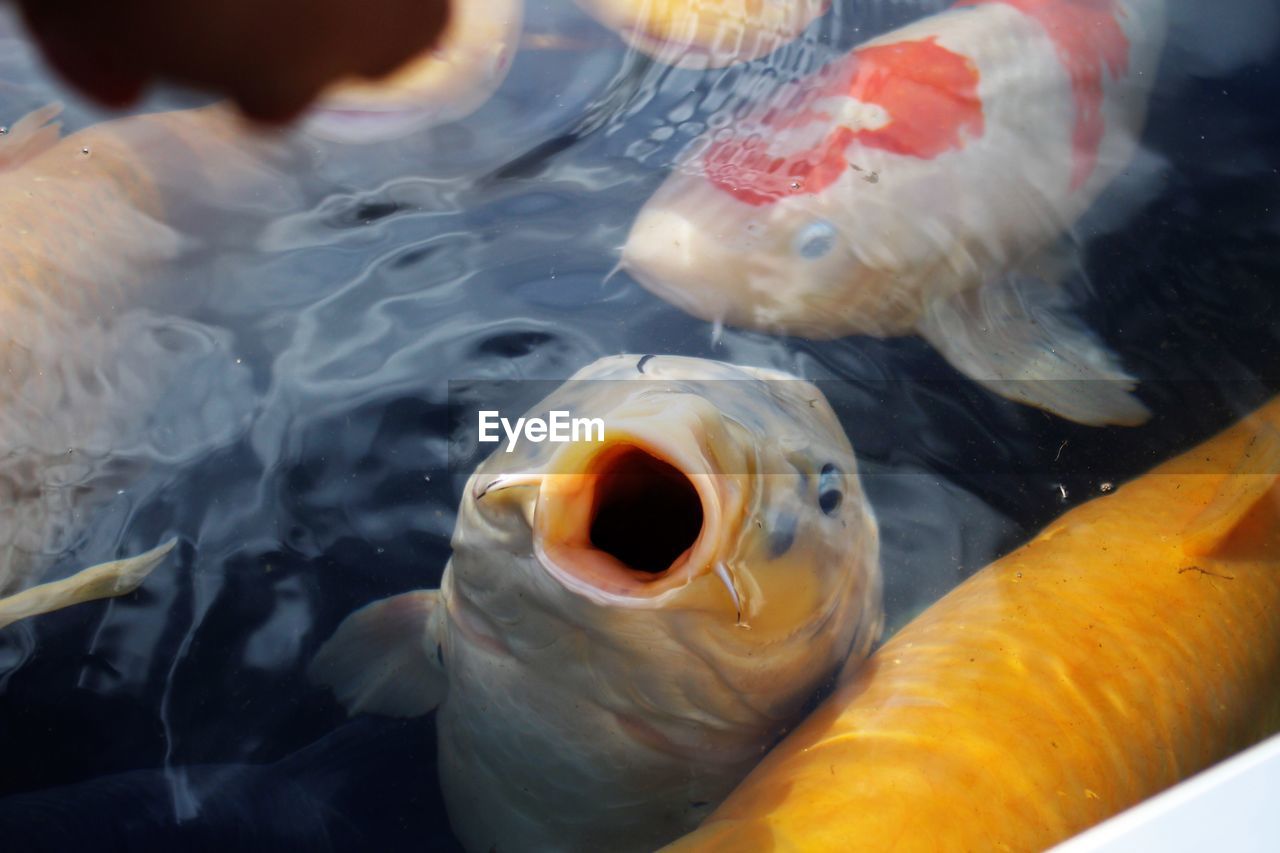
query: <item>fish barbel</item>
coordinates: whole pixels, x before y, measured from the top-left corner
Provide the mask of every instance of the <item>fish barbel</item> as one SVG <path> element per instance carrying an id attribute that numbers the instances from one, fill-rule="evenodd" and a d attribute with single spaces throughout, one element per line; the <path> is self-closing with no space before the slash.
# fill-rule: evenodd
<path id="1" fill-rule="evenodd" d="M 954 7 L 876 38 L 754 107 L 736 123 L 702 138 L 638 214 L 623 251 L 622 267 L 653 293 L 706 320 L 807 337 L 922 335 L 959 371 L 1005 396 L 1086 424 L 1136 424 L 1149 414 L 1131 392 L 1137 382 L 1065 307 L 1057 283 L 1076 267 L 1054 245 L 1134 157 L 1167 27 L 1164 0 L 961 0 Z"/>
<path id="2" fill-rule="evenodd" d="M 1023 547 L 976 573 L 890 639 L 759 766 L 698 831 L 669 848 L 674 851 L 751 850 L 1043 850 L 1280 730 L 1280 397 L 1217 436 L 1109 494 L 1067 512 Z"/>
<path id="3" fill-rule="evenodd" d="M 311 672 L 352 710 L 413 716 L 438 706 L 440 775 L 453 829 L 469 850 L 644 850 L 672 839 L 695 825 L 800 715 L 806 701 L 845 661 L 860 662 L 882 627 L 877 527 L 859 484 L 853 453 L 837 420 L 817 387 L 782 374 L 692 358 L 616 356 L 591 364 L 535 408 L 603 419 L 604 439 L 517 445 L 512 453 L 497 451 L 469 478 L 453 539 L 454 553 L 439 591 L 415 592 L 376 602 L 349 617 L 315 657 Z"/>

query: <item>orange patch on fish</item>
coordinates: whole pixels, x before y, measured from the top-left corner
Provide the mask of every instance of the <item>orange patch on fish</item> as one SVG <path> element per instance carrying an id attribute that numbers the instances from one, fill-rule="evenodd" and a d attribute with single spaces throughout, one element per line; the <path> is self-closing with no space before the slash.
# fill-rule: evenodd
<path id="1" fill-rule="evenodd" d="M 1070 77 L 1076 113 L 1073 135 L 1073 166 L 1071 189 L 1078 189 L 1090 178 L 1096 166 L 1099 148 L 1105 130 L 1101 110 L 1103 95 L 1103 66 L 1115 80 L 1128 71 L 1130 44 L 1119 22 L 1120 11 L 1115 0 L 960 0 L 956 7 L 973 6 L 989 3 L 1003 3 L 1012 6 L 1040 23 L 1056 46 L 1058 54 Z"/>
<path id="2" fill-rule="evenodd" d="M 761 134 L 731 138 L 712 145 L 703 161 L 706 174 L 713 184 L 749 205 L 766 205 L 792 194 L 817 194 L 833 185 L 848 167 L 845 151 L 852 143 L 926 160 L 963 147 L 967 137 L 980 137 L 985 130 L 982 103 L 977 91 L 980 73 L 972 61 L 929 38 L 859 49 L 843 59 L 832 83 L 807 91 L 785 108 L 771 110 L 763 116 L 763 130 L 773 133 L 797 130 L 818 121 L 836 123 L 836 117 L 816 106 L 825 99 L 842 98 L 883 109 L 886 119 L 879 127 L 856 129 L 840 123 L 813 146 L 782 156 L 775 155 Z"/>

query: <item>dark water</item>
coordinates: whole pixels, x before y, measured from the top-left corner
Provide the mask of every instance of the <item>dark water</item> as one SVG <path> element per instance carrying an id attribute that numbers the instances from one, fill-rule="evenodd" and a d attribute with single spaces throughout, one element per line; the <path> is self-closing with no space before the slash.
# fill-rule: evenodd
<path id="1" fill-rule="evenodd" d="M 370 600 L 439 582 L 464 472 L 450 467 L 448 381 L 458 379 L 561 379 L 599 356 L 621 352 L 677 353 L 780 368 L 822 381 L 857 450 L 881 526 L 889 621 L 897 626 L 972 571 L 1011 549 L 1060 513 L 1212 434 L 1280 388 L 1280 114 L 1273 106 L 1280 79 L 1271 5 L 1240 6 L 1257 27 L 1203 26 L 1171 44 L 1154 97 L 1144 148 L 1165 166 L 1155 190 L 1133 204 L 1122 189 L 1103 199 L 1082 225 L 1089 285 L 1077 287 L 1083 317 L 1139 377 L 1153 420 L 1141 428 L 1089 429 L 999 399 L 962 379 L 919 339 L 850 339 L 818 343 L 726 329 L 720 334 L 611 272 L 633 216 L 682 147 L 706 128 L 750 73 L 783 74 L 945 4 L 846 1 L 781 55 L 724 72 L 668 71 L 632 54 L 568 4 L 529 3 L 526 29 L 565 36 L 573 49 L 524 50 L 499 94 L 471 118 L 388 143 L 342 147 L 299 138 L 291 156 L 298 203 L 192 251 L 153 287 L 149 309 L 218 331 L 223 351 L 158 402 L 151 423 L 179 447 L 100 499 L 53 574 L 180 537 L 180 558 L 151 577 L 137 594 L 20 623 L 0 633 L 0 845 L 12 850 L 325 849 L 447 849 L 451 843 L 435 779 L 433 721 L 348 720 L 329 695 L 306 682 L 304 665 L 347 613 Z M 66 99 L 71 129 L 105 118 L 58 87 L 6 27 L 0 46 L 0 106 L 8 120 L 55 97 Z M 235 388 L 215 440 L 186 441 L 183 426 L 214 388 Z M 192 95 L 168 91 L 147 102 L 147 110 L 195 103 Z"/>

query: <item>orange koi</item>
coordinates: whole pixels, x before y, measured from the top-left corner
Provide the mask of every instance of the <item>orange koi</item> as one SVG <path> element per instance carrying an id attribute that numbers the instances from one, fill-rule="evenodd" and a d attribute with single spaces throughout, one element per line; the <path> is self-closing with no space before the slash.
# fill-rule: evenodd
<path id="1" fill-rule="evenodd" d="M 1260 740 L 1280 725 L 1280 397 L 1232 428 L 1115 491 L 1066 513 L 1026 545 L 974 575 L 901 630 L 767 757 L 698 831 L 672 846 L 670 850 L 1038 850 L 1053 845 Z"/>

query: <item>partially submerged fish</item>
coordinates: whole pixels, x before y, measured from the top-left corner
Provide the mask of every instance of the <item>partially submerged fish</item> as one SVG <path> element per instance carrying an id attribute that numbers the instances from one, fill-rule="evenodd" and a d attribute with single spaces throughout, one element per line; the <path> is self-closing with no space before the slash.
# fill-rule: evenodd
<path id="1" fill-rule="evenodd" d="M 438 591 L 411 592 L 369 605 L 348 618 L 315 657 L 311 675 L 332 688 L 350 710 L 400 715 L 423 714 L 438 705 L 440 776 L 453 828 L 468 850 L 647 850 L 688 830 L 749 770 L 782 731 L 796 722 L 806 701 L 847 659 L 857 666 L 882 625 L 877 529 L 859 483 L 853 451 L 819 389 L 779 373 L 689 358 L 617 356 L 591 364 L 534 409 L 603 419 L 605 440 L 520 445 L 489 457 L 468 481 L 453 539 L 454 554 Z"/>
<path id="2" fill-rule="evenodd" d="M 1147 419 L 1147 409 L 1129 393 L 1136 383 L 1098 341 L 1065 311 L 1053 285 L 1067 270 L 1050 249 L 1134 156 L 1166 28 L 1164 0 L 963 0 L 953 8 L 872 40 L 761 106 L 734 127 L 709 134 L 641 210 L 625 245 L 622 264 L 641 284 L 679 307 L 708 320 L 814 338 L 920 333 L 959 371 L 1004 395 L 1086 424 L 1134 424 Z"/>
<path id="3" fill-rule="evenodd" d="M 133 559 L 101 565 L 66 580 L 4 598 L 32 585 L 75 521 L 103 461 L 127 444 L 132 450 L 149 406 L 179 371 L 217 347 L 201 328 L 175 320 L 157 325 L 146 314 L 128 313 L 148 273 L 177 253 L 181 238 L 169 225 L 166 192 L 179 183 L 196 196 L 215 179 L 224 189 L 243 177 L 236 157 L 238 122 L 220 108 L 134 117 L 97 125 L 60 140 L 56 106 L 30 113 L 0 136 L 0 625 L 78 602 L 129 592 L 172 546 L 172 542 Z"/>
<path id="4" fill-rule="evenodd" d="M 827 11 L 831 0 L 698 0 L 576 0 L 582 8 L 602 23 L 617 31 L 631 47 L 669 64 L 689 68 L 721 67 L 764 56 L 797 37 L 811 23 Z"/>
<path id="5" fill-rule="evenodd" d="M 314 136 L 349 143 L 372 142 L 400 137 L 423 128 L 462 119 L 484 104 L 506 78 L 519 43 L 523 19 L 523 0 L 470 0 L 450 5 L 450 17 L 437 46 L 385 79 L 374 81 L 347 81 L 334 86 L 309 114 L 303 126 Z"/>
<path id="6" fill-rule="evenodd" d="M 672 850 L 1043 850 L 1280 729 L 1280 404 L 1280 397 L 1227 431 L 1106 496 L 1069 511 L 1025 546 L 978 572 L 891 638 L 809 718 L 780 744 L 698 831 L 673 846 Z"/>

